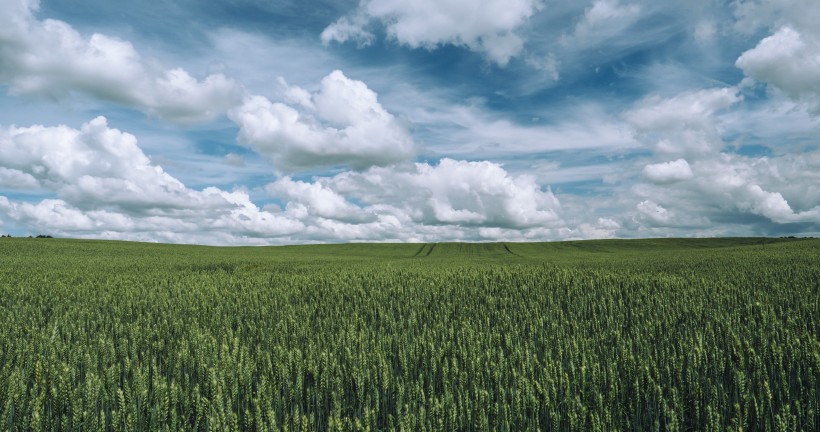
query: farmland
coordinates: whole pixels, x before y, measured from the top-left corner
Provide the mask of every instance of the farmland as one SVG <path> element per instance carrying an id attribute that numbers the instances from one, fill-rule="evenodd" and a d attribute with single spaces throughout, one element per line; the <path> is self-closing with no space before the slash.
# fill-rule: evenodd
<path id="1" fill-rule="evenodd" d="M 226 248 L 73 240 L 0 238 L 0 431 L 199 430 L 297 431 L 302 430 L 545 430 L 820 430 L 820 240 L 717 239 L 619 240 L 549 243 L 334 245 L 249 248 Z"/>

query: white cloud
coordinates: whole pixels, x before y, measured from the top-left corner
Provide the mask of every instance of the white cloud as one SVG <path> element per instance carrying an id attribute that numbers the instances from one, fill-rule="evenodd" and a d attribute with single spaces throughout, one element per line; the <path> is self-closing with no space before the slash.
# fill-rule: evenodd
<path id="1" fill-rule="evenodd" d="M 221 74 L 212 74 L 199 81 L 181 68 L 165 69 L 155 61 L 142 57 L 130 42 L 96 33 L 87 38 L 65 22 L 49 19 L 40 21 L 33 16 L 37 3 L 11 0 L 2 0 L 4 11 L 0 16 L 0 32 L 3 42 L 0 46 L 0 83 L 8 85 L 11 93 L 32 95 L 56 99 L 65 99 L 76 93 L 86 94 L 104 101 L 109 101 L 138 109 L 149 115 L 173 122 L 184 124 L 213 119 L 241 101 L 241 88 L 237 83 Z"/>
<path id="2" fill-rule="evenodd" d="M 282 215 L 303 222 L 306 228 L 297 235 L 302 239 L 326 239 L 370 241 L 523 240 L 541 240 L 557 238 L 564 223 L 559 216 L 560 204 L 551 192 L 542 190 L 530 176 L 511 176 L 499 165 L 489 162 L 472 162 L 443 159 L 437 166 L 424 163 L 394 165 L 387 167 L 373 167 L 363 172 L 344 172 L 331 177 L 316 178 L 311 182 L 300 181 L 285 177 L 268 185 L 266 189 L 271 195 L 286 202 Z"/>
<path id="3" fill-rule="evenodd" d="M 753 215 L 760 216 L 775 224 L 785 224 L 803 222 L 820 223 L 820 193 L 814 185 L 817 180 L 811 177 L 796 175 L 804 167 L 798 167 L 793 159 L 778 158 L 774 160 L 723 153 L 715 157 L 701 159 L 692 163 L 687 181 L 654 181 L 648 178 L 653 184 L 639 184 L 631 190 L 641 201 L 637 207 L 639 220 L 654 226 L 676 227 L 714 226 L 714 221 L 724 221 L 738 218 L 743 215 Z M 678 175 L 682 164 L 676 168 L 674 163 L 656 164 L 661 178 L 667 180 L 667 176 Z M 798 198 L 799 207 L 795 208 L 785 197 L 784 193 Z M 789 174 L 780 174 L 781 168 Z"/>
<path id="4" fill-rule="evenodd" d="M 538 241 L 559 236 L 563 226 L 558 199 L 548 190 L 543 190 L 530 175 L 512 176 L 499 165 L 489 162 L 470 162 L 445 159 L 435 166 L 422 163 L 373 167 L 363 172 L 347 172 L 309 182 L 283 177 L 265 189 L 285 204 L 282 210 L 273 205 L 260 209 L 245 190 L 224 191 L 210 186 L 200 191 L 188 188 L 145 157 L 134 136 L 109 127 L 101 116 L 76 129 L 65 126 L 11 127 L 0 129 L 0 172 L 4 183 L 35 188 L 38 193 L 54 193 L 57 197 L 29 202 L 0 197 L 0 219 L 33 232 L 70 237 L 215 244 L 256 244 L 338 240 L 359 241 L 427 241 L 525 238 Z"/>
<path id="5" fill-rule="evenodd" d="M 717 31 L 716 26 L 714 22 L 710 20 L 703 20 L 698 22 L 694 30 L 694 36 L 697 41 L 701 43 L 705 43 L 713 41 L 715 37 Z"/>
<path id="6" fill-rule="evenodd" d="M 575 47 L 579 44 L 586 46 L 595 45 L 622 32 L 630 26 L 640 17 L 641 7 L 636 4 L 622 5 L 616 0 L 596 0 L 591 7 L 587 8 L 583 16 L 576 25 L 574 32 L 569 38 L 565 38 L 562 42 Z"/>
<path id="7" fill-rule="evenodd" d="M 99 117 L 76 129 L 65 126 L 49 127 L 40 126 L 0 128 L 0 185 L 7 187 L 29 188 L 41 193 L 55 193 L 58 198 L 48 198 L 36 203 L 11 201 L 5 196 L 0 202 L 0 212 L 8 220 L 37 232 L 63 236 L 217 244 L 260 243 L 286 238 L 305 229 L 304 223 L 291 217 L 262 210 L 252 203 L 247 192 L 240 190 L 228 192 L 210 186 L 200 191 L 190 189 L 149 160 L 139 147 L 134 136 L 108 127 L 105 117 Z"/>
<path id="8" fill-rule="evenodd" d="M 760 184 L 772 185 L 788 202 L 795 211 L 802 212 L 820 205 L 820 151 L 815 150 L 810 152 L 790 153 L 777 158 L 761 160 L 759 171 Z"/>
<path id="9" fill-rule="evenodd" d="M 62 200 L 55 200 L 51 199 L 42 201 L 38 204 L 25 203 L 15 204 L 4 198 L 0 203 L 0 210 L 15 219 L 20 220 L 25 220 L 34 226 L 41 227 L 41 229 L 67 231 L 89 231 L 95 228 L 96 223 L 90 217 L 79 210 L 71 207 Z"/>
<path id="10" fill-rule="evenodd" d="M 656 95 L 650 96 L 636 103 L 635 107 L 624 114 L 624 118 L 632 125 L 643 139 L 649 142 L 657 153 L 680 154 L 695 157 L 720 150 L 724 145 L 721 134 L 715 120 L 716 113 L 737 103 L 742 99 L 736 88 L 716 88 L 705 90 L 684 92 L 668 99 Z"/>
<path id="11" fill-rule="evenodd" d="M 367 204 L 388 204 L 401 210 L 418 224 L 443 224 L 508 228 L 554 227 L 564 225 L 559 215 L 560 207 L 558 200 L 549 190 L 544 191 L 535 182 L 533 177 L 525 175 L 512 177 L 500 165 L 489 162 L 472 162 L 443 159 L 435 166 L 420 162 L 406 167 L 375 167 L 363 173 L 348 172 L 337 175 L 329 182 L 337 191 L 354 197 Z"/>
<path id="12" fill-rule="evenodd" d="M 231 111 L 228 116 L 240 127 L 239 142 L 264 155 L 269 156 L 276 167 L 287 172 L 315 166 L 346 165 L 359 169 L 375 165 L 385 165 L 411 158 L 416 153 L 416 146 L 405 126 L 379 104 L 376 93 L 369 89 L 363 82 L 348 78 L 338 69 L 324 78 L 318 91 L 311 94 L 301 88 L 289 87 L 285 96 L 301 109 L 279 102 L 272 102 L 261 96 L 249 97 L 243 105 Z"/>
<path id="13" fill-rule="evenodd" d="M 698 213 L 699 208 L 688 208 L 681 202 L 674 202 L 666 198 L 660 203 L 650 199 L 641 200 L 635 207 L 636 213 L 631 220 L 624 224 L 633 224 L 637 223 L 639 228 L 633 232 L 639 232 L 643 236 L 668 236 L 670 232 L 677 230 L 684 233 L 688 236 L 715 226 L 709 219 Z"/>
<path id="14" fill-rule="evenodd" d="M 734 27 L 741 32 L 749 34 L 761 28 L 776 29 L 786 26 L 790 26 L 820 36 L 820 29 L 817 25 L 820 20 L 820 3 L 815 0 L 741 0 L 733 3 L 735 18 Z"/>
<path id="15" fill-rule="evenodd" d="M 302 222 L 288 216 L 259 209 L 250 199 L 246 191 L 237 190 L 232 192 L 219 191 L 220 195 L 232 205 L 229 212 L 222 214 L 212 221 L 208 221 L 208 225 L 235 236 L 238 235 L 254 237 L 278 237 L 296 234 L 304 230 L 305 226 Z"/>
<path id="16" fill-rule="evenodd" d="M 766 83 L 794 100 L 805 104 L 815 116 L 820 115 L 820 44 L 820 2 L 813 0 L 747 0 L 735 2 L 735 29 L 748 34 L 766 28 L 771 34 L 763 39 L 753 48 L 743 53 L 734 64 L 748 76 Z"/>
<path id="17" fill-rule="evenodd" d="M 306 227 L 297 220 L 260 210 L 250 202 L 247 194 L 240 192 L 219 192 L 233 204 L 225 213 L 212 213 L 149 215 L 128 214 L 115 210 L 78 208 L 63 200 L 57 199 L 46 199 L 36 203 L 10 201 L 7 197 L 0 196 L 0 214 L 35 233 L 49 234 L 61 237 L 114 239 L 122 240 L 223 245 L 248 244 L 264 244 L 288 242 L 289 235 L 303 231 Z"/>
<path id="18" fill-rule="evenodd" d="M 742 156 L 725 154 L 718 159 L 700 162 L 693 168 L 697 180 L 694 190 L 715 208 L 723 208 L 763 216 L 776 223 L 811 222 L 820 222 L 820 203 L 814 202 L 814 207 L 801 211 L 795 211 L 779 191 L 771 189 L 781 187 L 785 181 L 776 179 L 779 174 L 767 158 L 746 158 Z M 814 187 L 810 181 L 798 181 L 803 191 Z"/>
<path id="19" fill-rule="evenodd" d="M 40 186 L 39 181 L 30 174 L 16 169 L 11 169 L 0 166 L 0 187 L 4 187 L 14 189 L 32 189 Z"/>
<path id="20" fill-rule="evenodd" d="M 561 150 L 579 151 L 585 149 L 616 149 L 621 150 L 640 146 L 633 133 L 622 121 L 605 112 L 600 105 L 583 105 L 564 110 L 560 113 L 549 113 L 555 120 L 554 124 L 521 124 L 502 118 L 480 107 L 457 105 L 441 109 L 419 110 L 408 115 L 415 125 L 423 125 L 437 133 L 435 146 L 429 146 L 437 152 L 455 158 L 501 159 L 516 155 L 528 155 Z"/>
<path id="21" fill-rule="evenodd" d="M 431 81 L 402 63 L 388 69 L 358 65 L 356 73 L 381 94 L 337 71 L 320 81 L 329 61 L 346 63 L 337 50 L 322 50 L 296 39 L 283 40 L 227 29 L 213 31 L 209 43 L 221 49 L 198 61 L 219 60 L 257 94 L 271 84 L 271 73 L 292 77 L 301 87 L 283 84 L 277 96 L 242 98 L 240 86 L 216 72 L 209 78 L 158 64 L 139 43 L 77 31 L 66 23 L 34 18 L 35 2 L 0 0 L 0 84 L 10 91 L 68 101 L 68 109 L 86 112 L 87 97 L 118 103 L 178 123 L 206 120 L 229 110 L 243 144 L 269 159 L 280 172 L 309 170 L 318 177 L 280 177 L 264 189 L 276 199 L 261 208 L 252 201 L 261 190 L 191 189 L 158 165 L 180 173 L 192 184 L 239 184 L 272 174 L 260 157 L 224 148 L 212 155 L 155 154 L 173 130 L 140 133 L 142 143 L 156 141 L 144 154 L 131 136 L 94 121 L 76 130 L 68 127 L 0 128 L 0 189 L 0 220 L 21 227 L 50 227 L 73 236 L 215 243 L 297 242 L 339 240 L 531 240 L 715 232 L 723 229 L 748 234 L 749 227 L 817 223 L 820 203 L 820 159 L 816 148 L 818 102 L 817 77 L 817 2 L 800 0 L 733 1 L 732 5 L 755 32 L 765 27 L 767 37 L 736 60 L 748 78 L 737 87 L 682 92 L 675 96 L 648 96 L 618 119 L 612 115 L 625 98 L 591 104 L 587 98 L 607 93 L 605 86 L 640 81 L 664 95 L 714 76 L 725 76 L 725 57 L 744 42 L 731 33 L 724 5 L 676 15 L 683 2 L 661 5 L 639 0 L 592 0 L 582 3 L 548 3 L 550 10 L 534 18 L 541 2 L 504 2 L 509 21 L 500 12 L 459 1 L 402 3 L 386 0 L 363 0 L 359 7 L 326 29 L 324 42 L 354 40 L 367 44 L 385 29 L 389 38 L 407 47 L 431 49 L 447 44 L 473 50 L 502 65 L 518 55 L 539 71 L 516 66 L 503 74 L 516 77 L 517 85 L 507 85 L 491 69 L 481 82 L 501 86 L 465 95 L 471 84 L 430 90 Z M 671 48 L 668 73 L 654 74 L 633 68 L 631 53 Z M 582 86 L 599 65 L 598 84 L 564 102 L 540 104 L 543 95 L 562 97 L 558 76 Z M 418 150 L 404 119 L 412 120 L 414 136 L 427 147 L 422 156 L 443 162 L 412 164 Z M 763 99 L 748 83 L 766 82 L 775 98 Z M 311 168 L 333 166 L 360 170 L 337 175 Z M 735 151 L 769 155 L 765 158 L 731 155 Z M 34 195 L 49 198 L 35 202 L 16 201 Z M 762 110 L 780 104 L 776 117 Z M 723 65 L 704 64 L 700 53 Z M 634 149 L 640 140 L 653 154 Z M 184 145 L 196 139 L 185 130 Z M 8 106 L 26 102 L 10 96 Z"/>
<path id="22" fill-rule="evenodd" d="M 365 29 L 368 24 L 369 18 L 360 13 L 354 15 L 341 17 L 335 22 L 324 29 L 320 37 L 323 43 L 327 45 L 332 41 L 343 43 L 349 40 L 357 41 L 362 47 L 371 44 L 374 38 L 373 34 Z"/>
<path id="23" fill-rule="evenodd" d="M 670 223 L 673 216 L 666 208 L 654 202 L 647 200 L 645 200 L 637 204 L 636 208 L 641 217 L 649 221 L 652 225 L 659 226 L 664 226 Z"/>
<path id="24" fill-rule="evenodd" d="M 229 153 L 225 155 L 225 162 L 230 165 L 238 167 L 242 167 L 245 166 L 245 161 L 243 157 L 239 155 L 233 153 Z"/>
<path id="25" fill-rule="evenodd" d="M 792 152 L 798 152 L 816 143 L 817 132 L 820 128 L 820 116 L 812 115 L 805 104 L 793 101 L 785 97 L 775 97 L 758 104 L 744 104 L 719 116 L 722 127 L 732 134 L 742 136 L 744 140 L 731 143 L 739 146 L 751 140 L 769 148 Z M 747 83 L 753 79 L 747 78 L 743 83 Z"/>
<path id="26" fill-rule="evenodd" d="M 551 53 L 542 57 L 534 56 L 527 57 L 527 64 L 542 72 L 548 78 L 553 81 L 558 81 L 560 77 L 560 63 L 554 54 Z"/>
<path id="27" fill-rule="evenodd" d="M 357 9 L 329 26 L 322 32 L 321 39 L 326 44 L 333 41 L 344 42 L 351 39 L 368 42 L 374 35 L 365 28 L 373 21 L 380 22 L 385 26 L 389 36 L 404 45 L 414 48 L 421 47 L 431 49 L 443 44 L 462 46 L 484 54 L 491 60 L 502 66 L 522 51 L 524 41 L 517 32 L 542 6 L 540 0 L 485 0 L 479 3 L 462 0 L 423 0 L 411 2 L 396 0 L 363 0 Z"/>
<path id="28" fill-rule="evenodd" d="M 658 184 L 665 184 L 688 180 L 693 176 L 692 171 L 686 160 L 681 158 L 670 162 L 646 165 L 643 171 L 643 177 L 652 182 Z"/>
<path id="29" fill-rule="evenodd" d="M 579 225 L 576 232 L 569 235 L 573 238 L 588 239 L 594 239 L 613 238 L 621 228 L 620 224 L 611 218 L 599 218 L 595 223 L 583 223 Z"/>
<path id="30" fill-rule="evenodd" d="M 161 168 L 152 164 L 139 147 L 134 136 L 109 127 L 105 118 L 99 117 L 83 125 L 79 130 L 63 126 L 53 127 L 35 126 L 24 128 L 13 127 L 0 129 L 0 164 L 6 172 L 13 171 L 18 179 L 26 180 L 29 186 L 41 185 L 80 206 L 111 205 L 127 209 L 138 209 L 147 206 L 166 209 L 219 206 L 225 201 L 213 194 L 191 191 Z"/>
<path id="31" fill-rule="evenodd" d="M 783 27 L 772 35 L 761 40 L 756 47 L 743 53 L 736 61 L 736 66 L 742 69 L 746 75 L 769 84 L 782 91 L 794 100 L 807 102 L 815 115 L 820 115 L 820 37 L 803 34 L 791 27 Z"/>
<path id="32" fill-rule="evenodd" d="M 289 200 L 286 211 L 303 211 L 292 206 L 304 206 L 304 210 L 322 218 L 354 223 L 360 223 L 374 219 L 371 214 L 366 214 L 364 210 L 350 203 L 342 196 L 319 182 L 310 183 L 295 181 L 288 177 L 285 177 L 267 186 L 267 191 L 273 195 L 284 198 Z"/>
<path id="33" fill-rule="evenodd" d="M 741 134 L 752 130 L 739 113 L 724 114 L 723 110 L 740 101 L 737 88 L 725 88 L 682 93 L 668 98 L 653 96 L 638 102 L 635 107 L 624 115 L 654 151 L 655 157 L 666 158 L 670 153 L 687 156 L 673 161 L 652 163 L 643 167 L 642 178 L 646 183 L 638 183 L 627 193 L 635 200 L 639 200 L 633 221 L 646 228 L 713 228 L 728 221 L 745 219 L 747 223 L 760 224 L 767 220 L 769 224 L 820 223 L 820 191 L 816 186 L 818 179 L 812 174 L 820 160 L 814 153 L 804 151 L 799 158 L 791 155 L 754 158 L 727 152 L 726 128 L 740 128 Z M 767 118 L 776 118 L 775 113 L 768 113 Z"/>

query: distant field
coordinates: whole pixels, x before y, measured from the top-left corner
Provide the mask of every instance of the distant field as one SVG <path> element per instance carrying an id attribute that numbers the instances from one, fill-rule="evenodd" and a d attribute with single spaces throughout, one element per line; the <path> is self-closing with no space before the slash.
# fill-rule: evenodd
<path id="1" fill-rule="evenodd" d="M 0 431 L 189 430 L 335 430 L 458 431 L 533 430 L 820 430 L 820 240 L 758 238 L 614 240 L 543 243 L 492 243 L 368 244 L 226 248 L 80 240 L 0 238 Z"/>

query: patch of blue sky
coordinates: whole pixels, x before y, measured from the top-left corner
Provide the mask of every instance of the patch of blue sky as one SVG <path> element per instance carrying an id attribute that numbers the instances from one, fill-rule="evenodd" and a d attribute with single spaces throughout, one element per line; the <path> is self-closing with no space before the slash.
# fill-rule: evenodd
<path id="1" fill-rule="evenodd" d="M 427 164 L 433 166 L 438 165 L 446 156 L 430 154 L 421 154 L 416 157 L 414 163 Z M 471 161 L 480 160 L 482 159 L 461 158 L 461 160 Z"/>
<path id="2" fill-rule="evenodd" d="M 285 210 L 288 202 L 277 197 L 273 197 L 262 189 L 254 189 L 248 191 L 249 196 L 254 205 L 263 210 L 268 211 L 274 214 Z"/>
<path id="3" fill-rule="evenodd" d="M 650 156 L 652 152 L 643 148 L 639 148 L 628 152 L 620 151 L 612 151 L 592 149 L 582 150 L 567 150 L 548 152 L 526 154 L 511 156 L 503 159 L 504 165 L 523 164 L 530 163 L 534 161 L 543 161 L 552 162 L 563 168 L 604 165 L 620 162 L 628 162 L 635 161 Z"/>
<path id="4" fill-rule="evenodd" d="M 448 93 L 474 96 L 494 93 L 503 82 L 506 71 L 491 65 L 479 55 L 464 47 L 449 45 L 445 45 L 432 49 L 413 49 L 399 45 L 396 41 L 376 38 L 372 44 L 360 48 L 353 43 L 340 44 L 334 43 L 328 46 L 327 50 L 343 58 L 345 62 L 360 68 L 376 68 L 387 67 L 387 81 L 405 80 L 435 88 L 445 88 Z"/>
<path id="5" fill-rule="evenodd" d="M 275 0 L 271 1 L 255 0 L 240 0 L 229 2 L 191 2 L 198 4 L 198 9 L 205 21 L 217 26 L 228 26 L 241 22 L 244 29 L 260 32 L 273 36 L 285 35 L 289 37 L 299 36 L 307 38 L 314 38 L 318 41 L 317 35 L 346 11 L 354 7 L 356 3 L 347 0 L 335 1 L 313 1 Z"/>
<path id="6" fill-rule="evenodd" d="M 142 48 L 149 46 L 160 46 L 163 52 L 175 52 L 179 54 L 189 54 L 193 51 L 205 49 L 203 33 L 209 29 L 192 16 L 190 5 L 197 3 L 188 0 L 178 1 L 138 2 L 124 2 L 92 0 L 78 0 L 69 2 L 61 2 L 45 1 L 41 2 L 38 17 L 56 19 L 68 22 L 76 29 L 87 36 L 96 32 L 125 39 Z"/>
<path id="7" fill-rule="evenodd" d="M 226 128 L 220 128 L 185 131 L 185 137 L 190 140 L 193 144 L 195 151 L 201 154 L 211 156 L 219 156 L 223 157 L 229 154 L 234 154 L 244 156 L 254 153 L 246 147 L 239 145 L 236 140 L 238 130 L 235 126 Z"/>
<path id="8" fill-rule="evenodd" d="M 803 114 L 795 113 L 782 114 L 771 110 L 770 105 L 763 105 L 758 108 L 752 107 L 734 115 L 730 130 L 724 136 L 726 144 L 724 151 L 734 152 L 748 156 L 770 156 L 781 155 L 799 152 L 808 153 L 816 151 L 820 145 L 817 138 L 820 127 L 820 119 Z M 781 116 L 775 120 L 771 118 Z"/>
<path id="9" fill-rule="evenodd" d="M 37 124 L 47 126 L 55 126 L 61 124 L 77 127 L 94 118 L 96 114 L 87 110 L 84 106 L 70 102 L 63 102 L 51 100 L 23 95 L 16 95 L 10 94 L 9 86 L 0 86 L 0 111 L 2 115 L 1 125 L 6 127 L 12 125 L 19 127 L 27 127 Z"/>
<path id="10" fill-rule="evenodd" d="M 47 199 L 58 199 L 57 195 L 52 191 L 44 189 L 27 189 L 25 190 L 0 187 L 0 195 L 14 202 L 38 202 Z"/>
<path id="11" fill-rule="evenodd" d="M 746 145 L 742 145 L 736 148 L 733 152 L 743 156 L 759 158 L 760 157 L 771 157 L 775 155 L 771 148 L 763 145 L 753 144 L 748 144 Z"/>
<path id="12" fill-rule="evenodd" d="M 601 195 L 603 189 L 608 189 L 602 180 L 584 180 L 582 181 L 572 181 L 558 184 L 554 186 L 551 186 L 552 192 L 558 195 L 569 194 L 579 196 L 584 196 L 588 197 Z"/>
<path id="13" fill-rule="evenodd" d="M 354 196 L 348 196 L 350 197 L 346 197 L 346 201 L 360 208 L 364 208 L 367 207 L 367 203 L 366 203 L 360 199 Z"/>
<path id="14" fill-rule="evenodd" d="M 16 224 L 12 223 L 8 223 L 4 225 L 0 225 L 0 232 L 4 235 L 10 235 L 13 237 L 23 237 L 31 235 L 41 235 L 39 234 L 33 234 L 27 229 Z M 46 233 L 44 235 L 51 235 Z"/>

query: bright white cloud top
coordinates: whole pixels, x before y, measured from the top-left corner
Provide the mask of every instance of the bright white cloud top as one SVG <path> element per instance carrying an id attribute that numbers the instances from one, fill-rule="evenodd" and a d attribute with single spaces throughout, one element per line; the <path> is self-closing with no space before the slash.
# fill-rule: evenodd
<path id="1" fill-rule="evenodd" d="M 0 229 L 3 233 L 209 244 L 268 244 L 363 241 L 510 241 L 653 236 L 820 235 L 820 7 L 812 0 L 741 1 L 728 4 L 615 0 L 563 1 L 430 1 L 262 2 L 243 0 L 195 5 L 183 0 L 151 4 L 81 0 L 75 2 L 0 0 Z"/>
<path id="2" fill-rule="evenodd" d="M 411 48 L 426 48 L 431 49 L 447 44 L 466 47 L 483 54 L 500 65 L 506 65 L 512 57 L 519 55 L 523 49 L 524 41 L 517 31 L 534 14 L 544 6 L 537 0 L 485 0 L 480 4 L 467 0 L 420 0 L 412 2 L 397 0 L 363 0 L 357 9 L 328 26 L 321 34 L 322 41 L 326 44 L 332 41 L 343 42 L 354 40 L 360 43 L 370 43 L 375 36 L 367 27 L 374 21 L 383 25 L 389 37 Z"/>
<path id="3" fill-rule="evenodd" d="M 71 93 L 78 92 L 103 100 L 123 104 L 172 122 L 184 123 L 211 120 L 239 101 L 240 89 L 237 83 L 221 74 L 214 74 L 198 81 L 182 68 L 166 69 L 157 62 L 145 58 L 127 41 L 97 33 L 85 37 L 67 23 L 54 19 L 38 20 L 31 15 L 37 10 L 36 3 L 6 0 L 0 19 L 3 43 L 0 49 L 3 65 L 0 75 L 12 94 L 30 94 L 57 99 L 69 97 Z"/>
<path id="4" fill-rule="evenodd" d="M 269 156 L 274 166 L 288 172 L 318 166 L 344 164 L 357 168 L 388 164 L 407 160 L 413 157 L 416 149 L 412 138 L 402 124 L 379 104 L 376 94 L 360 81 L 348 79 L 341 71 L 337 70 L 322 79 L 319 90 L 312 94 L 301 88 L 288 86 L 283 82 L 287 103 L 272 102 L 263 96 L 253 96 L 229 113 L 229 118 L 239 126 L 238 141 L 261 154 Z"/>

